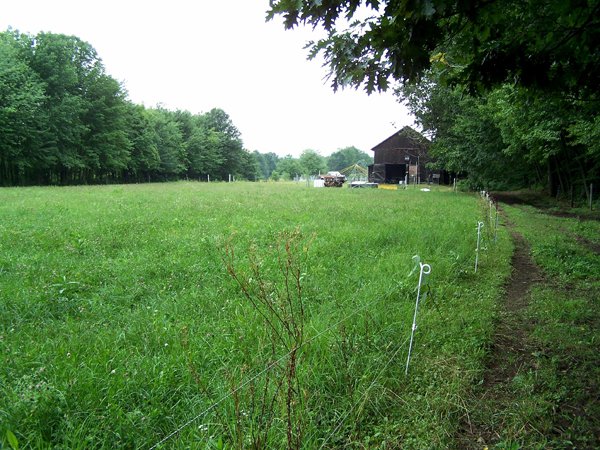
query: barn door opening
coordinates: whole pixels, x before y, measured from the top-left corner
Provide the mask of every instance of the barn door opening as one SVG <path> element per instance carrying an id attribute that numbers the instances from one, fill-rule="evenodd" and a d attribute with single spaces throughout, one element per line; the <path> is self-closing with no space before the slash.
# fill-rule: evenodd
<path id="1" fill-rule="evenodd" d="M 404 182 L 406 173 L 406 164 L 386 164 L 386 183 L 394 184 L 398 184 L 400 181 Z"/>

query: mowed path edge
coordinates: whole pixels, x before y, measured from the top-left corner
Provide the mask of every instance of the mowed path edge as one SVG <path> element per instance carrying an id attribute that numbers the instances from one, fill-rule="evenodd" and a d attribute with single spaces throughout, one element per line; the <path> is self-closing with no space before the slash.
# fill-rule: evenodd
<path id="1" fill-rule="evenodd" d="M 532 326 L 525 313 L 529 304 L 531 289 L 536 284 L 544 281 L 543 274 L 530 255 L 530 245 L 504 214 L 504 221 L 510 232 L 514 247 L 514 251 L 511 260 L 512 273 L 506 283 L 505 292 L 499 306 L 496 325 L 481 385 L 474 389 L 474 397 L 468 401 L 470 413 L 466 413 L 461 420 L 460 426 L 456 439 L 456 448 L 467 449 L 483 449 L 493 445 L 502 439 L 503 419 L 503 412 L 508 404 L 515 400 L 510 385 L 514 378 L 532 368 L 531 346 L 528 341 Z"/>

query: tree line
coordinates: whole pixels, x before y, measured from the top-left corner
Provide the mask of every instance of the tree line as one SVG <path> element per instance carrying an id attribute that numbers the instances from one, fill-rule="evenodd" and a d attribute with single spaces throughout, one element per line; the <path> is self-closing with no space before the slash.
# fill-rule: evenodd
<path id="1" fill-rule="evenodd" d="M 259 162 L 261 173 L 263 179 L 271 179 L 275 181 L 282 180 L 290 180 L 302 176 L 311 176 L 325 173 L 329 171 L 339 171 L 358 164 L 365 168 L 373 162 L 373 158 L 363 151 L 352 146 L 339 149 L 327 157 L 322 156 L 314 150 L 310 149 L 304 150 L 298 158 L 288 155 L 284 157 L 279 157 L 273 153 L 262 154 L 255 152 L 256 157 Z"/>
<path id="2" fill-rule="evenodd" d="M 476 95 L 469 95 L 464 85 L 448 86 L 439 81 L 439 68 L 431 71 L 428 78 L 415 85 L 407 85 L 399 89 L 399 95 L 404 99 L 422 127 L 434 137 L 431 152 L 438 166 L 466 177 L 469 187 L 502 190 L 525 187 L 545 187 L 551 196 L 574 197 L 589 196 L 589 186 L 600 182 L 600 123 L 597 112 L 597 101 L 527 88 L 506 83 Z"/>
<path id="3" fill-rule="evenodd" d="M 121 84 L 105 72 L 101 59 L 91 45 L 74 36 L 49 33 L 40 33 L 34 36 L 9 30 L 0 34 L 0 185 L 109 183 L 159 181 L 182 179 L 227 180 L 230 176 L 246 180 L 292 178 L 299 174 L 316 173 L 327 169 L 328 160 L 314 151 L 306 150 L 300 158 L 280 158 L 274 153 L 249 152 L 244 148 L 240 133 L 226 113 L 218 108 L 202 114 L 195 114 L 185 111 L 172 111 L 161 107 L 149 108 L 130 102 Z M 342 150 L 343 155 L 352 154 L 353 150 Z"/>
<path id="4" fill-rule="evenodd" d="M 147 108 L 130 102 L 121 84 L 107 74 L 100 59 L 92 46 L 76 37 L 47 33 L 32 36 L 8 30 L 0 35 L 0 177 L 4 185 L 27 184 L 61 184 L 166 180 L 184 176 L 195 177 L 211 173 L 217 180 L 230 173 L 248 175 L 245 170 L 251 170 L 250 156 L 243 148 L 239 133 L 225 112 L 215 109 L 205 114 L 195 115 L 182 111 L 171 111 L 161 108 Z"/>
<path id="5" fill-rule="evenodd" d="M 436 0 L 401 2 L 390 0 L 299 2 L 292 0 L 275 0 L 270 3 L 269 19 L 281 14 L 287 29 L 303 24 L 326 29 L 326 37 L 309 44 L 309 58 L 321 54 L 329 67 L 333 90 L 350 85 L 371 92 L 394 88 L 400 100 L 407 104 L 426 134 L 433 139 L 432 152 L 438 167 L 464 175 L 471 186 L 491 189 L 542 186 L 552 195 L 587 192 L 583 187 L 600 183 L 600 100 L 598 96 L 600 83 L 600 0 L 490 0 L 483 2 Z M 353 20 L 359 12 L 362 19 Z"/>

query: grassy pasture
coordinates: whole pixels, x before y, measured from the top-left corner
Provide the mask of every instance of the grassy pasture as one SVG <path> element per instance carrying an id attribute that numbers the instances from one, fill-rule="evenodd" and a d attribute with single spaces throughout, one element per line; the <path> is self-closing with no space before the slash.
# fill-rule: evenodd
<path id="1" fill-rule="evenodd" d="M 487 411 L 482 407 L 488 422 L 503 421 L 502 448 L 597 448 L 600 444 L 600 407 L 598 403 L 600 372 L 600 358 L 598 354 L 598 341 L 600 337 L 600 256 L 595 248 L 600 242 L 600 223 L 596 220 L 581 221 L 573 218 L 555 217 L 530 206 L 505 206 L 504 208 L 510 219 L 530 243 L 532 256 L 543 272 L 545 279 L 533 288 L 525 316 L 533 325 L 528 345 L 531 356 L 530 367 L 513 380 L 510 393 L 515 400 L 502 411 Z"/>
<path id="2" fill-rule="evenodd" d="M 237 269 L 248 275 L 254 257 L 273 292 L 283 289 L 277 256 L 282 232 L 298 230 L 306 334 L 299 354 L 293 419 L 303 448 L 416 448 L 449 446 L 465 410 L 463 399 L 472 382 L 479 379 L 492 332 L 495 304 L 509 270 L 511 243 L 503 227 L 494 246 L 487 234 L 479 272 L 473 275 L 476 222 L 486 217 L 478 198 L 441 189 L 426 193 L 413 189 L 396 191 L 333 189 L 311 189 L 291 183 L 184 183 L 56 188 L 13 188 L 0 190 L 0 430 L 6 446 L 6 431 L 13 432 L 22 448 L 149 448 L 190 421 L 159 448 L 248 448 L 256 445 L 262 432 L 264 446 L 283 449 L 287 444 L 286 399 L 276 380 L 266 378 L 286 373 L 283 368 L 258 374 L 287 349 L 272 341 L 262 316 L 251 306 L 227 271 L 223 259 L 225 243 L 235 249 Z M 411 273 L 415 253 L 432 266 L 429 295 L 421 306 L 410 374 L 404 375 L 418 273 Z M 267 406 L 262 405 L 260 392 L 269 391 Z"/>

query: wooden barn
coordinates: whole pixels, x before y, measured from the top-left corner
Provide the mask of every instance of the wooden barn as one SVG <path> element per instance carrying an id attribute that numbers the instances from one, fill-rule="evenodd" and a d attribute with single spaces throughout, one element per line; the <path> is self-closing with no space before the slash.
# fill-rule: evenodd
<path id="1" fill-rule="evenodd" d="M 406 126 L 371 149 L 374 153 L 374 163 L 368 167 L 369 182 L 389 184 L 409 183 L 407 184 L 432 182 L 437 183 L 446 181 L 439 179 L 444 176 L 438 171 L 432 171 L 425 166 L 431 160 L 428 155 L 428 150 L 431 142 L 421 134 L 410 127 Z"/>

